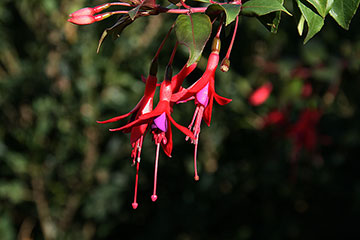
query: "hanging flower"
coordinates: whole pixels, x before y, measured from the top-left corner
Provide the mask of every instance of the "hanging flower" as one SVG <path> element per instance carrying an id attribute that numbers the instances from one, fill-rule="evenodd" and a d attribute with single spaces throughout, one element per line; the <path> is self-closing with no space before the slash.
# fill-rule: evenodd
<path id="1" fill-rule="evenodd" d="M 195 145 L 194 154 L 194 168 L 195 174 L 194 178 L 197 182 L 199 178 L 197 171 L 197 151 L 201 122 L 203 118 L 208 126 L 210 126 L 212 111 L 214 97 L 217 103 L 224 105 L 230 102 L 232 100 L 219 96 L 215 91 L 215 85 L 214 80 L 215 76 L 215 72 L 219 62 L 220 40 L 219 38 L 215 37 L 213 41 L 212 47 L 212 51 L 209 57 L 207 67 L 204 73 L 200 79 L 191 86 L 189 88 L 180 90 L 180 91 L 172 96 L 171 100 L 172 102 L 181 103 L 194 99 L 196 107 L 194 115 L 192 120 L 188 128 L 193 132 L 195 138 L 191 141 Z M 190 139 L 187 136 L 186 140 Z"/>

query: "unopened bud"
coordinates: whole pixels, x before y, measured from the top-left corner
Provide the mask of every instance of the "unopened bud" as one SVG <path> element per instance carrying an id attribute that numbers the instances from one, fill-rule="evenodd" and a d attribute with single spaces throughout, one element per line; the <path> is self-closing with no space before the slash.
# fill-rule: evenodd
<path id="1" fill-rule="evenodd" d="M 95 22 L 101 21 L 111 16 L 113 14 L 109 13 L 104 13 L 102 14 L 96 15 L 94 16 L 90 15 L 86 15 L 74 16 L 67 20 L 70 22 L 79 25 L 86 25 L 91 24 Z"/>
<path id="2" fill-rule="evenodd" d="M 228 58 L 224 58 L 221 64 L 220 69 L 222 72 L 227 72 L 229 70 L 230 66 L 230 60 Z"/>
<path id="3" fill-rule="evenodd" d="M 172 65 L 168 64 L 166 67 L 165 73 L 165 77 L 164 80 L 171 81 L 173 73 Z"/>
<path id="4" fill-rule="evenodd" d="M 158 62 L 156 57 L 152 62 L 150 68 L 149 75 L 154 76 L 158 75 L 157 74 L 158 66 Z"/>
<path id="5" fill-rule="evenodd" d="M 95 22 L 96 22 L 96 20 L 94 16 L 88 15 L 85 15 L 81 16 L 76 16 L 72 17 L 69 19 L 68 20 L 69 22 L 79 25 L 86 25 L 91 24 Z"/>
<path id="6" fill-rule="evenodd" d="M 220 51 L 221 46 L 221 42 L 219 38 L 217 37 L 216 36 L 213 40 L 212 45 L 212 52 L 216 52 L 219 53 Z"/>
<path id="7" fill-rule="evenodd" d="M 68 16 L 71 18 L 73 18 L 81 16 L 90 16 L 94 15 L 95 11 L 94 12 L 93 8 L 85 7 L 87 8 L 83 8 L 78 10 L 73 13 L 72 13 Z"/>

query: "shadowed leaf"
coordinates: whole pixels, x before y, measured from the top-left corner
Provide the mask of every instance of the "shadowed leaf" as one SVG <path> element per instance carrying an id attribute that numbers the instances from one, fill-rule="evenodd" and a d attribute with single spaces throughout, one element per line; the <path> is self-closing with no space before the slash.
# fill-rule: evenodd
<path id="1" fill-rule="evenodd" d="M 198 13 L 188 15 L 179 15 L 176 21 L 175 28 L 177 38 L 180 43 L 186 45 L 189 49 L 190 55 L 187 63 L 188 67 L 199 59 L 206 44 L 210 36 L 212 27 L 210 19 L 206 14 Z"/>

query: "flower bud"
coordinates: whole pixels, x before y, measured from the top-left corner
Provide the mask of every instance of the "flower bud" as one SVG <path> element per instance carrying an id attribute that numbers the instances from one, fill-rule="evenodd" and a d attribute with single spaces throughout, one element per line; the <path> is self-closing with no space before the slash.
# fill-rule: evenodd
<path id="1" fill-rule="evenodd" d="M 219 38 L 217 37 L 216 36 L 213 40 L 212 45 L 212 51 L 215 52 L 219 53 L 220 51 L 221 46 L 221 42 Z"/>
<path id="2" fill-rule="evenodd" d="M 68 16 L 71 18 L 82 16 L 90 16 L 94 15 L 95 11 L 91 8 L 87 7 L 88 8 L 83 8 L 78 10 Z"/>
<path id="3" fill-rule="evenodd" d="M 91 24 L 95 22 L 101 21 L 111 16 L 111 13 L 105 13 L 97 15 L 94 16 L 90 15 L 86 15 L 74 16 L 67 20 L 70 22 L 79 25 L 86 25 Z"/>
<path id="4" fill-rule="evenodd" d="M 152 62 L 150 68 L 149 75 L 154 76 L 158 75 L 157 74 L 158 66 L 158 62 L 156 57 Z"/>
<path id="5" fill-rule="evenodd" d="M 220 69 L 222 72 L 227 72 L 229 70 L 230 64 L 230 60 L 228 58 L 224 58 L 221 64 Z"/>
<path id="6" fill-rule="evenodd" d="M 164 80 L 171 81 L 173 73 L 172 65 L 167 65 L 166 67 Z"/>
<path id="7" fill-rule="evenodd" d="M 96 20 L 94 16 L 88 15 L 79 15 L 81 16 L 76 16 L 72 17 L 69 19 L 68 20 L 69 22 L 79 25 L 86 25 L 91 24 L 95 22 L 96 22 Z"/>

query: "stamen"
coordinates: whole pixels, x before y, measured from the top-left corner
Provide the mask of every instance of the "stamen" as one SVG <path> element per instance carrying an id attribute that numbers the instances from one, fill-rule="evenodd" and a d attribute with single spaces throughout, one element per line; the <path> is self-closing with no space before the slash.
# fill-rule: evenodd
<path id="1" fill-rule="evenodd" d="M 139 169 L 140 161 L 137 161 L 136 177 L 135 184 L 134 202 L 132 204 L 133 209 L 136 209 L 138 207 L 137 198 L 138 183 Z"/>
<path id="2" fill-rule="evenodd" d="M 138 140 L 137 139 L 137 144 L 136 148 L 137 156 L 136 161 L 137 161 L 135 185 L 134 202 L 132 204 L 133 209 L 136 209 L 138 207 L 137 198 L 138 184 L 139 170 L 140 160 L 141 150 L 143 142 L 143 140 L 144 136 L 140 136 L 142 137 Z M 135 162 L 135 157 L 134 160 Z"/>
<path id="3" fill-rule="evenodd" d="M 153 196 L 152 194 L 151 198 L 154 203 L 157 199 L 156 191 L 157 179 L 158 164 L 159 154 L 160 147 L 160 143 L 157 143 L 156 157 L 155 162 L 154 180 Z"/>
<path id="4" fill-rule="evenodd" d="M 191 122 L 189 126 L 188 127 L 189 130 L 191 131 L 197 115 L 199 110 L 199 108 L 197 105 Z M 187 141 L 189 140 L 189 136 L 186 136 L 185 140 Z"/>
<path id="5" fill-rule="evenodd" d="M 199 181 L 199 178 L 197 170 L 197 155 L 198 141 L 198 137 L 195 141 L 195 145 L 194 156 L 194 169 L 195 175 L 194 177 L 195 181 Z"/>

